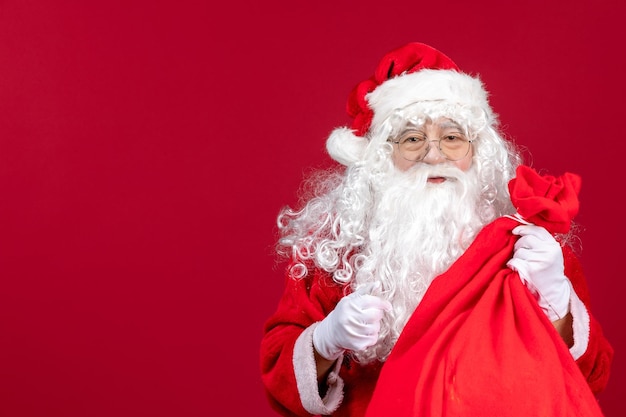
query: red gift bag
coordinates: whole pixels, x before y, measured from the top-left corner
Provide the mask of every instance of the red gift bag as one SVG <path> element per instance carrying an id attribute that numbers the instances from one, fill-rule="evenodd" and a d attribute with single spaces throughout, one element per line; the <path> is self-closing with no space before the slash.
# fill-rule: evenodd
<path id="1" fill-rule="evenodd" d="M 442 416 L 550 416 L 603 416 L 599 406 L 585 379 L 560 336 L 521 281 L 517 273 L 505 266 L 512 256 L 516 238 L 510 231 L 519 224 L 515 219 L 503 217 L 485 227 L 465 253 L 447 272 L 436 278 L 407 324 L 383 368 L 365 417 Z M 578 213 L 579 176 L 567 173 L 560 177 L 541 176 L 527 166 L 520 166 L 515 179 L 509 183 L 512 201 L 521 216 L 529 222 L 542 226 L 553 233 L 563 233 L 569 230 L 571 219 Z"/>

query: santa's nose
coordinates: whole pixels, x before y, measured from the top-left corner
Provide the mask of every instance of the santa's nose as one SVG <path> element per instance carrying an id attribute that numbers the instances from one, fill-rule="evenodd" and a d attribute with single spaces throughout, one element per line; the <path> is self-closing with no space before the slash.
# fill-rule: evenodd
<path id="1" fill-rule="evenodd" d="M 438 141 L 430 141 L 428 148 L 424 157 L 421 161 L 430 164 L 436 164 L 441 163 L 446 161 L 445 157 L 440 150 L 438 145 Z"/>

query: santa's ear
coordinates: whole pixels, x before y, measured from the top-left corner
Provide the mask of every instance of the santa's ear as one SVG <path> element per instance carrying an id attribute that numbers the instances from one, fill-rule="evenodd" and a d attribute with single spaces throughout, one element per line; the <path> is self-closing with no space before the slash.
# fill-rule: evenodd
<path id="1" fill-rule="evenodd" d="M 346 127 L 341 127 L 333 130 L 327 140 L 326 147 L 329 154 L 333 159 L 342 164 L 348 166 L 362 159 L 369 140 L 365 138 L 354 134 L 354 131 Z"/>

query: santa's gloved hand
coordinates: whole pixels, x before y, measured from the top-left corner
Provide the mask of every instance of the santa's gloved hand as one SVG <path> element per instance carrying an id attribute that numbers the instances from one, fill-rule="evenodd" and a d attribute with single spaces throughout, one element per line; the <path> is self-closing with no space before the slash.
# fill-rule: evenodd
<path id="1" fill-rule="evenodd" d="M 565 316 L 569 311 L 569 305 L 571 289 L 571 285 L 564 273 L 564 262 L 562 250 L 559 244 L 545 228 L 534 225 L 521 225 L 513 229 L 512 233 L 521 236 L 514 245 L 514 256 L 506 265 L 516 271 L 526 286 L 537 299 L 539 305 L 552 322 Z"/>
<path id="2" fill-rule="evenodd" d="M 377 342 L 380 326 L 380 322 L 385 312 L 392 308 L 389 302 L 369 293 L 375 288 L 375 284 L 369 284 L 342 298 L 331 313 L 317 325 L 313 333 L 313 346 L 321 356 L 329 360 L 335 360 L 346 350 L 359 351 L 373 345 Z"/>

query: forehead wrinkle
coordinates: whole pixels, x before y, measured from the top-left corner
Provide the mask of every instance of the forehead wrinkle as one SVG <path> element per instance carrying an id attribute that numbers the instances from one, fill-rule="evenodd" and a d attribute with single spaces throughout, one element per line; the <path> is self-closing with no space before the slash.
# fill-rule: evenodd
<path id="1" fill-rule="evenodd" d="M 392 137 L 398 138 L 410 134 L 417 134 L 427 136 L 427 130 L 434 128 L 442 134 L 447 130 L 452 129 L 457 130 L 464 135 L 468 134 L 465 127 L 460 123 L 449 117 L 445 116 L 441 116 L 434 118 L 426 114 L 416 115 L 418 114 L 405 118 L 403 125 L 399 127 L 396 134 L 392 134 Z M 419 123 L 420 120 L 423 123 Z"/>
<path id="2" fill-rule="evenodd" d="M 433 122 L 433 124 L 439 127 L 444 129 L 449 128 L 455 128 L 460 130 L 464 130 L 461 124 L 452 119 L 448 118 L 441 118 L 443 119 Z"/>

